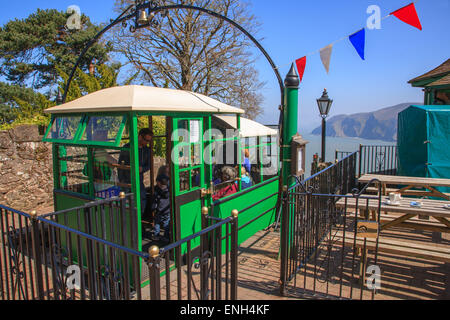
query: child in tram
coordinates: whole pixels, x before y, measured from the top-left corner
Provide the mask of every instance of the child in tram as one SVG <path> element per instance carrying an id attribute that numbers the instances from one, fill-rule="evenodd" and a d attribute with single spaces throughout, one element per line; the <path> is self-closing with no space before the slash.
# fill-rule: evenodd
<path id="1" fill-rule="evenodd" d="M 169 187 L 168 189 L 169 181 L 169 177 L 164 173 L 157 176 L 155 190 L 152 198 L 151 209 L 152 212 L 155 211 L 155 222 L 152 239 L 156 241 L 161 240 L 165 242 L 169 242 L 169 235 L 170 227 L 169 229 L 170 219 L 170 204 Z M 162 238 L 160 235 L 161 227 L 164 231 L 164 234 Z"/>

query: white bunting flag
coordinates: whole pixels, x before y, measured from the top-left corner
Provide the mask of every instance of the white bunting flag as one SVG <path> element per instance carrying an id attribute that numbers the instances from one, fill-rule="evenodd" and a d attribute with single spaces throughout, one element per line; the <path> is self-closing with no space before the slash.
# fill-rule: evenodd
<path id="1" fill-rule="evenodd" d="M 331 56 L 333 45 L 331 44 L 325 47 L 320 50 L 320 56 L 323 64 L 325 68 L 327 73 L 329 72 L 329 68 Z"/>

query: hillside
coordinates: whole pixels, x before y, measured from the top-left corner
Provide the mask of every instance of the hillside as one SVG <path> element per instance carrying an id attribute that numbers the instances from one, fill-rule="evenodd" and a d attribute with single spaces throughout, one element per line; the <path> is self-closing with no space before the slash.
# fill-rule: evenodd
<path id="1" fill-rule="evenodd" d="M 372 140 L 395 141 L 397 138 L 397 114 L 411 105 L 422 105 L 422 103 L 403 103 L 397 105 L 381 109 L 373 112 L 359 113 L 348 115 L 340 115 L 334 116 L 327 120 L 326 127 L 326 135 L 333 137 L 355 137 Z M 321 125 L 312 131 L 312 134 L 319 135 L 321 134 Z"/>

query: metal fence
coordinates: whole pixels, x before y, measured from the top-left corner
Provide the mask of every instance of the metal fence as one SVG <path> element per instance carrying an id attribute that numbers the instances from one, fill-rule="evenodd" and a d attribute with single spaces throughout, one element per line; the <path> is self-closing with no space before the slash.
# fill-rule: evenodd
<path id="1" fill-rule="evenodd" d="M 25 213 L 0 205 L 0 227 L 1 231 L 0 254 L 0 296 L 2 300 L 93 300 L 170 299 L 175 295 L 179 299 L 237 299 L 237 214 L 222 220 L 203 215 L 204 227 L 202 231 L 161 249 L 153 246 L 149 253 L 137 251 L 137 222 L 133 217 L 133 195 L 128 195 L 90 203 L 81 207 L 62 211 L 42 216 Z"/>
<path id="2" fill-rule="evenodd" d="M 380 146 L 366 146 L 360 145 L 359 153 L 358 176 L 359 177 L 364 174 L 370 173 L 375 174 L 396 175 L 398 163 L 398 159 L 397 154 L 398 149 L 397 146 L 386 146 L 388 145 Z"/>
<path id="3" fill-rule="evenodd" d="M 281 238 L 281 261 L 280 276 L 281 282 L 280 291 L 282 295 L 291 295 L 304 298 L 321 296 L 325 297 L 346 298 L 352 299 L 358 296 L 355 290 L 359 290 L 359 298 L 373 298 L 374 292 L 367 292 L 364 285 L 365 267 L 369 261 L 377 261 L 377 250 L 371 251 L 370 257 L 364 240 L 361 246 L 361 242 L 357 237 L 359 222 L 369 220 L 368 201 L 382 201 L 378 196 L 363 196 L 362 193 L 367 187 L 360 191 L 355 190 L 356 182 L 355 172 L 357 156 L 356 151 L 335 164 L 304 181 L 300 181 L 290 188 L 285 188 L 283 195 L 283 208 Z M 379 221 L 380 210 L 372 213 L 372 221 Z M 356 209 L 351 210 L 348 206 L 349 198 L 356 202 Z M 359 271 L 357 261 L 361 261 Z M 358 210 L 363 214 L 358 216 Z"/>
<path id="4" fill-rule="evenodd" d="M 165 247 L 160 250 L 154 247 L 150 251 L 150 259 L 149 263 L 150 269 L 151 297 L 152 299 L 179 300 L 237 300 L 237 288 L 238 214 L 235 209 L 233 215 L 225 219 L 215 218 L 202 213 L 202 231 Z M 195 248 L 196 244 L 200 246 Z"/>
<path id="5" fill-rule="evenodd" d="M 396 175 L 398 164 L 398 155 L 397 153 L 398 147 L 394 145 L 360 145 L 358 152 L 357 171 L 359 177 L 364 174 L 377 174 Z M 335 158 L 337 162 L 340 161 L 354 152 L 335 150 Z"/>

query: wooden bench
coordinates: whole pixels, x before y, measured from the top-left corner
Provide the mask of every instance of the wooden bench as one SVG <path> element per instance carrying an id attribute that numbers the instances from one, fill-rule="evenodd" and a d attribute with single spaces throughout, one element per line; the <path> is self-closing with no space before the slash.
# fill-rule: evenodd
<path id="1" fill-rule="evenodd" d="M 396 255 L 407 256 L 441 262 L 450 263 L 450 246 L 439 245 L 432 243 L 427 244 L 423 243 L 401 241 L 390 238 L 385 238 L 380 235 L 378 245 L 378 252 L 383 252 Z M 346 231 L 344 245 L 350 247 L 354 247 L 354 233 Z M 366 249 L 374 251 L 376 248 L 376 238 L 366 238 Z M 333 242 L 335 243 L 342 244 L 343 240 L 343 231 L 339 231 L 333 235 Z M 357 236 L 356 243 L 356 247 L 360 249 L 364 249 L 364 239 Z"/>
<path id="2" fill-rule="evenodd" d="M 408 196 L 415 196 L 419 197 L 423 196 L 424 192 L 425 191 L 417 190 L 407 190 Z M 378 192 L 378 188 L 376 187 L 369 187 L 366 189 L 366 193 L 371 194 L 377 194 Z M 391 188 L 387 187 L 385 190 L 385 195 L 389 195 L 389 193 L 393 192 L 397 192 L 400 190 L 397 188 Z M 445 196 L 450 197 L 450 193 L 443 193 Z"/>
<path id="3" fill-rule="evenodd" d="M 378 194 L 378 190 L 380 190 L 376 187 L 369 187 L 366 189 L 366 193 L 371 194 Z M 394 192 L 398 191 L 398 189 L 392 188 L 387 188 L 386 187 L 385 192 L 388 194 L 392 192 Z"/>
<path id="4" fill-rule="evenodd" d="M 438 221 L 433 219 L 427 220 L 422 219 L 419 217 L 413 217 L 396 225 L 396 227 L 407 228 L 417 230 L 421 230 L 434 232 L 445 233 L 450 233 L 450 227 L 444 225 L 442 221 Z M 382 214 L 380 218 L 382 225 L 390 223 L 401 216 L 398 215 L 388 215 Z"/>

